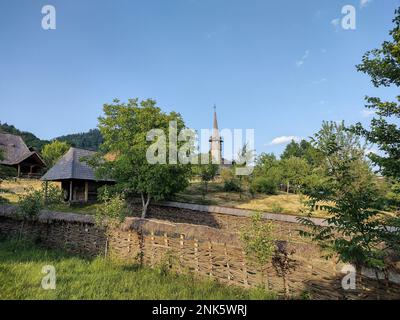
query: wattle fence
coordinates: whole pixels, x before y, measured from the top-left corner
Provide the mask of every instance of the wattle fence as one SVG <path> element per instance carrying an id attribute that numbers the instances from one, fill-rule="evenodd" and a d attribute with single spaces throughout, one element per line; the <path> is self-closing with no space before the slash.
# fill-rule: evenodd
<path id="1" fill-rule="evenodd" d="M 174 214 L 181 218 L 192 219 L 191 223 L 175 222 L 131 217 L 126 219 L 122 226 L 106 234 L 104 230 L 95 226 L 93 216 L 76 214 L 51 212 L 42 212 L 37 221 L 22 221 L 15 217 L 15 207 L 0 207 L 0 234 L 8 236 L 28 236 L 48 247 L 64 249 L 71 252 L 87 256 L 105 255 L 123 260 L 128 263 L 139 263 L 152 267 L 161 265 L 179 273 L 190 272 L 202 278 L 208 278 L 227 284 L 248 288 L 262 285 L 273 291 L 283 294 L 288 289 L 291 296 L 299 297 L 306 293 L 314 299 L 348 299 L 383 298 L 400 299 L 400 286 L 389 282 L 378 286 L 377 281 L 365 278 L 362 285 L 366 290 L 344 291 L 340 284 L 344 275 L 340 272 L 342 266 L 334 261 L 321 258 L 321 252 L 315 245 L 302 241 L 295 235 L 296 225 L 275 221 L 277 241 L 287 241 L 289 249 L 295 251 L 292 257 L 296 266 L 287 277 L 285 286 L 283 279 L 278 274 L 272 263 L 268 264 L 262 272 L 246 258 L 237 233 L 239 227 L 247 222 L 249 218 L 216 214 L 207 215 L 203 212 L 184 211 L 178 208 L 168 210 L 164 207 L 152 207 L 151 216 L 165 213 L 165 218 L 174 220 Z M 291 236 L 286 232 L 291 227 Z M 214 224 L 220 227 L 212 227 L 208 224 Z M 192 223 L 198 221 L 197 225 Z"/>

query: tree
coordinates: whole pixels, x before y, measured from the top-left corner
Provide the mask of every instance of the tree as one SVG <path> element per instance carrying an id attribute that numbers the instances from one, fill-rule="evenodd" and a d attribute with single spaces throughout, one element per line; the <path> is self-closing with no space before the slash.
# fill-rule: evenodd
<path id="1" fill-rule="evenodd" d="M 249 261 L 257 264 L 261 271 L 262 283 L 264 283 L 264 276 L 266 264 L 270 261 L 275 249 L 275 242 L 272 235 L 273 229 L 273 224 L 270 222 L 265 222 L 260 212 L 256 212 L 251 217 L 251 221 L 249 225 L 242 228 L 240 235 L 240 237 L 244 245 L 244 250 Z M 268 274 L 265 282 L 265 286 L 268 290 Z"/>
<path id="2" fill-rule="evenodd" d="M 376 144 L 383 153 L 379 155 L 378 154 L 370 153 L 369 157 L 381 170 L 384 175 L 388 176 L 400 181 L 400 129 L 396 122 L 400 117 L 400 96 L 395 97 L 397 101 L 383 101 L 377 97 L 365 97 L 367 103 L 366 107 L 375 111 L 375 115 L 370 124 L 370 129 L 366 129 L 359 122 L 352 130 L 363 136 L 371 143 Z M 383 42 L 381 48 L 369 51 L 362 57 L 362 63 L 357 66 L 357 70 L 369 75 L 374 86 L 379 87 L 400 86 L 400 7 L 396 10 L 393 22 L 395 26 L 390 32 L 391 40 Z"/>
<path id="3" fill-rule="evenodd" d="M 42 155 L 44 160 L 46 164 L 49 168 L 53 166 L 69 149 L 70 147 L 68 143 L 59 141 L 58 140 L 54 140 L 54 141 L 50 143 L 45 145 L 43 148 Z"/>
<path id="4" fill-rule="evenodd" d="M 160 108 L 156 106 L 156 102 L 150 99 L 144 100 L 139 103 L 138 99 L 129 99 L 127 103 L 121 103 L 116 99 L 112 104 L 105 104 L 103 108 L 104 115 L 99 118 L 99 128 L 104 140 L 96 157 L 90 162 L 96 169 L 96 174 L 100 177 L 113 177 L 117 182 L 116 187 L 129 196 L 140 196 L 142 203 L 142 218 L 145 218 L 150 199 L 159 200 L 167 198 L 187 187 L 191 171 L 190 165 L 181 163 L 174 164 L 161 161 L 169 158 L 169 150 L 163 142 L 168 142 L 165 136 L 169 136 L 170 122 L 176 123 L 177 133 L 186 127 L 180 114 L 174 112 L 168 113 L 162 112 Z M 156 143 L 160 142 L 160 148 L 156 148 L 154 154 L 149 155 L 149 151 L 154 144 L 148 136 L 150 132 L 155 132 L 154 129 L 159 130 Z M 105 161 L 106 155 L 114 155 L 113 160 Z M 148 161 L 150 156 L 158 161 Z M 177 142 L 179 147 L 184 142 Z M 169 144 L 173 142 L 168 139 Z"/>
<path id="5" fill-rule="evenodd" d="M 328 255 L 337 254 L 339 259 L 345 263 L 353 263 L 358 270 L 363 266 L 379 269 L 384 267 L 384 260 L 389 248 L 394 248 L 394 244 L 399 240 L 399 235 L 391 232 L 385 223 L 378 209 L 380 202 L 378 189 L 375 176 L 372 172 L 364 156 L 365 149 L 358 136 L 348 130 L 343 123 L 324 122 L 320 131 L 312 139 L 313 144 L 324 156 L 324 161 L 322 165 L 326 178 L 324 183 L 313 189 L 306 189 L 305 193 L 309 198 L 308 204 L 310 217 L 314 212 L 315 204 L 323 202 L 323 209 L 328 212 L 329 216 L 326 220 L 328 226 L 318 226 L 308 218 L 299 218 L 300 222 L 311 229 L 307 231 L 301 231 L 302 235 L 311 237 L 315 241 L 324 249 L 328 250 Z"/>
<path id="6" fill-rule="evenodd" d="M 314 167 L 318 165 L 321 161 L 321 156 L 317 149 L 313 147 L 309 141 L 303 139 L 298 143 L 293 140 L 287 145 L 284 151 L 281 156 L 281 159 L 288 159 L 292 157 L 302 158 L 302 159 L 306 160 L 308 164 Z"/>
<path id="7" fill-rule="evenodd" d="M 240 168 L 244 169 L 245 167 L 249 167 L 253 165 L 252 161 L 254 157 L 254 150 L 250 149 L 248 144 L 247 143 L 243 145 L 243 146 L 238 152 L 236 159 L 234 162 L 234 166 L 235 172 L 237 172 L 239 167 Z M 242 197 L 242 193 L 245 188 L 249 188 L 253 177 L 253 172 L 247 172 L 250 174 L 245 175 L 241 174 L 237 174 L 237 178 L 239 194 L 240 200 Z"/>
<path id="8" fill-rule="evenodd" d="M 308 164 L 306 160 L 301 158 L 295 157 L 294 156 L 289 158 L 281 160 L 280 164 L 281 168 L 282 176 L 283 181 L 285 181 L 287 188 L 287 193 L 291 192 L 290 191 L 290 186 L 296 192 L 303 183 L 306 176 L 307 176 L 310 169 Z"/>
<path id="9" fill-rule="evenodd" d="M 199 156 L 203 159 L 208 157 L 208 163 L 202 163 L 197 165 L 193 167 L 194 174 L 198 175 L 200 177 L 202 184 L 203 188 L 202 189 L 202 195 L 204 200 L 205 196 L 208 192 L 208 188 L 209 182 L 214 180 L 217 174 L 219 169 L 219 165 L 217 164 L 213 164 L 211 160 L 211 153 L 207 153 L 209 154 L 204 154 Z"/>

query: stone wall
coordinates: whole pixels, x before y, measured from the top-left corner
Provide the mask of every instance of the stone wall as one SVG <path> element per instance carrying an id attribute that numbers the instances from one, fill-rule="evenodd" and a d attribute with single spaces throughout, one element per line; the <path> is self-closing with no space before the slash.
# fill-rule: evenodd
<path id="1" fill-rule="evenodd" d="M 113 230 L 106 236 L 105 231 L 95 226 L 93 216 L 50 212 L 43 212 L 37 221 L 25 222 L 16 218 L 13 207 L 3 207 L 0 211 L 0 235 L 25 235 L 46 246 L 54 248 L 62 248 L 68 251 L 87 256 L 106 255 L 118 258 L 130 263 L 142 263 L 152 267 L 163 264 L 177 272 L 190 272 L 203 278 L 211 278 L 226 284 L 247 287 L 263 285 L 276 292 L 285 293 L 283 279 L 277 275 L 276 269 L 269 263 L 263 273 L 247 260 L 241 246 L 237 232 L 238 228 L 246 222 L 248 218 L 244 217 L 177 211 L 161 207 L 152 207 L 151 211 L 152 219 L 127 218 L 121 227 Z M 364 278 L 363 283 L 365 290 L 348 292 L 341 289 L 341 266 L 336 264 L 334 260 L 324 260 L 317 246 L 301 240 L 294 232 L 298 226 L 274 221 L 278 240 L 288 240 L 289 248 L 295 250 L 293 258 L 297 267 L 287 276 L 287 284 L 290 294 L 297 297 L 306 291 L 314 299 L 376 299 L 379 293 L 380 298 L 391 298 L 395 299 L 400 297 L 400 287 L 389 282 L 387 287 L 378 287 L 376 281 Z M 153 219 L 159 215 L 171 221 Z"/>

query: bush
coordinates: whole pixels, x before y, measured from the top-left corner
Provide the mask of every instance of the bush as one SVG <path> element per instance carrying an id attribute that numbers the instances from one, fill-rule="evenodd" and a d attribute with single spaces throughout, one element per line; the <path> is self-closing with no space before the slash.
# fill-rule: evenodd
<path id="1" fill-rule="evenodd" d="M 46 196 L 46 198 L 45 205 L 50 208 L 52 208 L 62 203 L 63 201 L 63 191 L 58 187 L 53 184 L 48 184 L 47 189 L 47 198 L 46 195 L 46 188 L 45 181 L 42 185 L 42 189 L 40 191 L 44 200 Z"/>
<path id="2" fill-rule="evenodd" d="M 236 180 L 232 179 L 232 180 L 225 181 L 223 186 L 223 190 L 226 192 L 240 192 L 241 190 L 240 186 Z"/>
<path id="3" fill-rule="evenodd" d="M 43 201 L 43 196 L 41 191 L 40 190 L 36 190 L 30 189 L 26 194 L 22 195 L 19 196 L 18 205 L 17 203 L 18 208 L 18 212 L 23 218 L 28 219 L 32 219 L 36 218 L 40 211 L 43 207 L 44 206 Z"/>
<path id="4" fill-rule="evenodd" d="M 97 207 L 95 216 L 96 224 L 102 226 L 106 225 L 110 227 L 116 226 L 120 224 L 128 214 L 128 210 L 126 202 L 122 194 L 115 194 L 111 195 L 106 187 L 99 196 L 99 200 L 103 203 Z"/>
<path id="5" fill-rule="evenodd" d="M 270 179 L 266 177 L 256 177 L 253 181 L 251 187 L 255 192 L 263 193 L 272 195 L 277 193 L 277 188 L 278 190 L 276 183 Z"/>

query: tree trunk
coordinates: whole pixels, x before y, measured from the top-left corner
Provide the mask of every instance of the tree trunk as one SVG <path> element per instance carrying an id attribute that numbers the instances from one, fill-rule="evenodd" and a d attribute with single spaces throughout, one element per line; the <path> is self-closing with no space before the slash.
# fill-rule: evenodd
<path id="1" fill-rule="evenodd" d="M 144 195 L 145 194 L 141 193 L 142 203 L 142 213 L 141 217 L 143 220 L 146 216 L 147 211 L 150 200 L 150 194 L 147 194 L 147 196 L 145 200 Z"/>
<path id="2" fill-rule="evenodd" d="M 288 180 L 287 182 L 287 194 L 289 194 L 290 187 L 290 183 Z"/>

